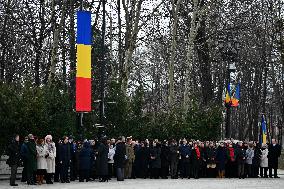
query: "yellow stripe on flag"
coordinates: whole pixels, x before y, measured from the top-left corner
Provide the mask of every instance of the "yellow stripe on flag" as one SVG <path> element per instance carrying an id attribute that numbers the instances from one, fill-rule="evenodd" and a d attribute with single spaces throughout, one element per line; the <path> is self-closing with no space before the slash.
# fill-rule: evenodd
<path id="1" fill-rule="evenodd" d="M 76 77 L 89 78 L 91 78 L 91 45 L 87 45 L 77 44 L 77 70 Z"/>
<path id="2" fill-rule="evenodd" d="M 263 134 L 263 139 L 262 143 L 265 144 L 266 144 L 266 134 Z"/>

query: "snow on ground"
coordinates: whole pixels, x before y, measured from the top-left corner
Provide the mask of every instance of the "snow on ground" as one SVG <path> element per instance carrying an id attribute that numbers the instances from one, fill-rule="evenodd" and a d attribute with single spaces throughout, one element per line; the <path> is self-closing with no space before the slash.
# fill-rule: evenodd
<path id="1" fill-rule="evenodd" d="M 178 179 L 174 180 L 170 179 L 160 179 L 156 180 L 152 179 L 128 179 L 123 182 L 119 182 L 113 179 L 107 183 L 100 183 L 96 181 L 86 183 L 73 182 L 66 184 L 57 183 L 50 185 L 45 184 L 40 186 L 29 186 L 18 181 L 16 182 L 20 185 L 17 187 L 9 187 L 9 180 L 0 181 L 0 189 L 12 188 L 23 189 L 284 189 L 284 171 L 280 171 L 280 177 L 282 178 L 276 179 L 271 178 L 265 179 L 261 178 L 239 179 L 223 179 L 211 178 L 213 179 L 202 178 L 197 180 L 195 179 Z"/>

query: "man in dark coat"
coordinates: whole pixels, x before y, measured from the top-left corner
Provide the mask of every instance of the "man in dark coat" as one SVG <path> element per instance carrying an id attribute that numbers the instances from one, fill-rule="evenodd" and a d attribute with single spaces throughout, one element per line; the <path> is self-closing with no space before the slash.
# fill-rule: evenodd
<path id="1" fill-rule="evenodd" d="M 171 178 L 173 179 L 177 179 L 178 177 L 177 173 L 178 163 L 179 152 L 179 148 L 177 144 L 176 140 L 172 140 L 169 148 L 170 152 L 170 170 Z"/>
<path id="2" fill-rule="evenodd" d="M 79 182 L 84 182 L 85 178 L 86 180 L 86 182 L 88 182 L 90 177 L 91 161 L 92 152 L 90 146 L 89 142 L 84 142 L 83 147 L 79 153 Z"/>
<path id="3" fill-rule="evenodd" d="M 17 167 L 19 166 L 20 158 L 19 138 L 19 135 L 15 135 L 15 136 L 12 141 L 12 143 L 8 146 L 7 153 L 7 154 L 9 157 L 7 161 L 7 163 L 11 168 L 10 186 L 18 186 L 18 184 L 15 184 L 16 177 L 17 171 Z"/>
<path id="4" fill-rule="evenodd" d="M 160 144 L 156 141 L 154 141 L 153 144 L 152 148 L 150 150 L 150 165 L 151 171 L 150 171 L 151 173 L 150 178 L 158 179 L 159 177 L 159 172 L 161 168 L 161 157 L 160 159 L 161 151 Z"/>
<path id="5" fill-rule="evenodd" d="M 210 142 L 209 147 L 207 149 L 207 153 L 206 151 L 207 157 L 206 157 L 207 159 L 206 161 L 207 165 L 207 176 L 210 178 L 215 178 L 216 176 L 216 150 L 213 142 Z"/>
<path id="6" fill-rule="evenodd" d="M 125 139 L 124 137 L 120 137 L 117 142 L 115 148 L 114 163 L 117 173 L 117 180 L 120 181 L 124 181 L 124 172 L 126 156 L 126 152 Z"/>
<path id="7" fill-rule="evenodd" d="M 26 145 L 27 145 L 27 155 L 26 159 L 27 161 L 26 163 L 27 167 L 26 171 L 27 175 L 27 183 L 30 185 L 35 185 L 35 178 L 34 180 L 35 173 L 37 169 L 37 156 L 36 145 L 34 140 L 34 136 L 31 134 L 28 135 L 29 140 Z"/>
<path id="8" fill-rule="evenodd" d="M 149 149 L 146 145 L 145 142 L 141 142 L 141 146 L 137 149 L 137 152 L 135 160 L 137 163 L 137 176 L 140 178 L 147 178 L 148 171 L 149 159 Z"/>
<path id="9" fill-rule="evenodd" d="M 278 158 L 280 157 L 281 153 L 281 146 L 278 144 L 277 143 L 276 139 L 272 139 L 272 144 L 269 145 L 268 152 L 269 150 L 268 155 L 268 161 L 269 173 L 269 177 L 272 178 L 272 169 L 274 169 L 274 178 L 279 178 L 277 174 L 278 164 Z"/>
<path id="10" fill-rule="evenodd" d="M 59 154 L 60 172 L 60 178 L 62 183 L 70 183 L 68 176 L 68 172 L 70 164 L 71 158 L 70 146 L 68 141 L 68 137 L 66 136 L 63 137 L 63 142 L 59 147 Z"/>
<path id="11" fill-rule="evenodd" d="M 261 152 L 260 148 L 260 144 L 254 143 L 254 156 L 252 162 L 252 176 L 253 178 L 257 178 L 259 174 L 260 164 Z"/>
<path id="12" fill-rule="evenodd" d="M 104 137 L 98 147 L 97 153 L 98 171 L 98 175 L 101 179 L 100 182 L 103 182 L 108 181 L 109 177 L 108 176 L 108 155 L 109 149 L 107 143 L 107 141 Z"/>
<path id="13" fill-rule="evenodd" d="M 170 160 L 170 150 L 168 144 L 168 142 L 166 141 L 164 141 L 161 148 L 161 176 L 162 179 L 168 179 L 169 172 Z"/>
<path id="14" fill-rule="evenodd" d="M 24 142 L 21 147 L 20 151 L 21 157 L 23 164 L 23 168 L 21 182 L 26 182 L 27 180 L 27 176 L 26 172 L 27 166 L 26 164 L 27 160 L 26 161 L 27 154 L 28 148 L 27 150 L 27 145 L 26 145 L 28 141 L 28 137 L 26 135 Z"/>
<path id="15" fill-rule="evenodd" d="M 236 149 L 236 157 L 238 168 L 238 175 L 239 179 L 243 178 L 243 180 L 245 176 L 244 171 L 245 161 L 246 151 L 243 146 L 242 143 L 243 142 L 238 142 L 238 147 Z"/>
<path id="16" fill-rule="evenodd" d="M 78 172 L 77 165 L 77 161 L 78 161 L 76 156 L 77 152 L 77 145 L 73 138 L 73 136 L 69 136 L 70 153 L 71 158 L 70 167 L 70 179 L 71 181 L 75 181 L 77 178 Z"/>
<path id="17" fill-rule="evenodd" d="M 181 145 L 179 150 L 181 155 L 181 172 L 182 178 L 188 178 L 189 180 L 190 176 L 190 160 L 192 151 L 191 147 L 187 144 L 187 140 L 185 138 L 183 141 L 183 144 Z"/>

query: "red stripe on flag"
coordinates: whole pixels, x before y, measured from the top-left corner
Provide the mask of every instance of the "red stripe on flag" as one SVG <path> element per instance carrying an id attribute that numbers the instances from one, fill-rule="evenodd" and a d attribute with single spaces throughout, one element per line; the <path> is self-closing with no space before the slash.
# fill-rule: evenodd
<path id="1" fill-rule="evenodd" d="M 88 78 L 76 77 L 76 111 L 80 112 L 84 111 L 91 111 L 91 78 Z"/>

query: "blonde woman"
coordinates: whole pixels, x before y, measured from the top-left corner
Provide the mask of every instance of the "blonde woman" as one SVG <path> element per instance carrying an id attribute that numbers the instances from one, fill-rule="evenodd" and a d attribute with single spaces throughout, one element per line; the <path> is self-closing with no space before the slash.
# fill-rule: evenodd
<path id="1" fill-rule="evenodd" d="M 47 135 L 45 138 L 45 140 L 47 151 L 46 162 L 47 160 L 47 168 L 46 183 L 49 184 L 53 184 L 52 179 L 53 175 L 55 172 L 55 165 L 56 149 L 55 144 L 52 140 L 52 136 L 51 135 Z"/>
<path id="2" fill-rule="evenodd" d="M 47 164 L 46 157 L 48 153 L 47 150 L 47 148 L 44 142 L 44 139 L 39 139 L 38 141 L 37 139 L 37 144 L 36 148 L 37 154 L 37 180 L 39 185 L 43 184 L 43 180 L 44 176 L 46 173 L 47 168 Z"/>

